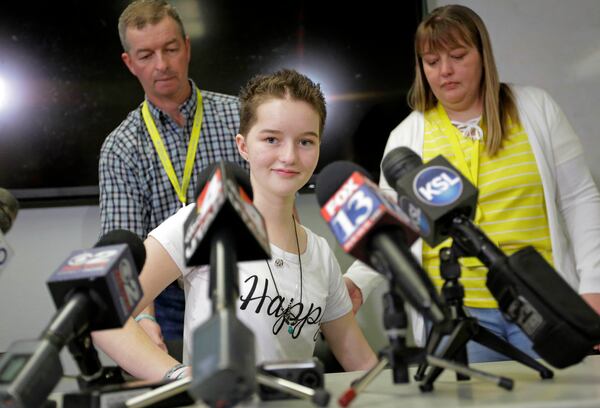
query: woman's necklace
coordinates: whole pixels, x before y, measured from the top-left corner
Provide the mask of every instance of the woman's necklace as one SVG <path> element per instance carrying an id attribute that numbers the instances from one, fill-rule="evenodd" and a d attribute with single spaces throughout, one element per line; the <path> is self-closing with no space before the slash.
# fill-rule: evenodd
<path id="1" fill-rule="evenodd" d="M 288 333 L 293 334 L 296 325 L 298 321 L 297 316 L 295 316 L 291 310 L 293 305 L 294 298 L 290 298 L 290 300 L 286 308 L 284 310 L 280 305 L 280 308 L 283 312 L 283 318 L 285 323 L 288 324 Z M 299 244 L 299 240 L 297 231 L 295 218 L 292 213 L 292 218 L 294 229 L 298 257 L 300 281 L 300 303 L 302 303 L 302 276 L 303 272 Z M 283 299 L 279 291 L 272 271 L 268 260 L 265 260 L 278 296 Z M 280 265 L 276 259 L 275 266 L 282 266 L 282 262 Z"/>

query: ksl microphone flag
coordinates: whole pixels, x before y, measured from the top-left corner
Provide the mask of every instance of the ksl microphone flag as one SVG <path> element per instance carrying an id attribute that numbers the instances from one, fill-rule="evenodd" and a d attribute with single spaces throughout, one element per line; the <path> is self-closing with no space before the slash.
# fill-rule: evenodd
<path id="1" fill-rule="evenodd" d="M 474 219 L 477 203 L 478 191 L 468 179 L 464 176 L 441 155 L 436 157 L 424 165 L 419 156 L 406 149 L 397 148 L 386 155 L 382 163 L 382 169 L 387 181 L 398 192 L 398 205 L 410 218 L 422 237 L 431 247 L 435 247 L 448 238 L 448 225 L 453 217 L 461 213 L 470 219 Z M 411 161 L 415 163 L 405 163 Z"/>

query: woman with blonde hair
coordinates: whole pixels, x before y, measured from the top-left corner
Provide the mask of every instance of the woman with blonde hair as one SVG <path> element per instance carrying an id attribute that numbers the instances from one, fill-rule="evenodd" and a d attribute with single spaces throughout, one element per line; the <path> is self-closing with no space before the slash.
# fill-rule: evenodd
<path id="1" fill-rule="evenodd" d="M 583 151 L 578 138 L 561 109 L 547 92 L 537 88 L 513 85 L 500 82 L 487 29 L 479 16 L 470 8 L 458 5 L 449 5 L 434 9 L 418 26 L 415 38 L 415 77 L 408 100 L 413 112 L 391 132 L 384 154 L 399 146 L 407 146 L 422 156 L 425 163 L 441 153 L 468 178 L 479 190 L 475 221 L 497 246 L 509 255 L 528 245 L 533 246 L 596 311 L 600 312 L 600 196 L 583 158 Z M 497 302 L 486 287 L 487 270 L 477 258 L 461 258 L 461 282 L 465 289 L 465 304 L 470 314 L 479 319 L 480 324 L 523 351 L 535 356 L 530 341 L 518 326 L 508 321 L 499 310 Z M 439 289 L 443 283 L 440 274 L 439 248 L 451 245 L 449 240 L 434 249 L 419 241 L 412 248 Z M 507 358 L 473 342 L 468 342 L 469 361 L 489 361 Z M 364 265 L 354 264 L 346 276 L 354 282 L 367 282 L 376 279 Z M 414 328 L 418 342 L 424 340 L 424 325 L 418 320 Z M 391 188 L 382 177 L 381 188 Z"/>

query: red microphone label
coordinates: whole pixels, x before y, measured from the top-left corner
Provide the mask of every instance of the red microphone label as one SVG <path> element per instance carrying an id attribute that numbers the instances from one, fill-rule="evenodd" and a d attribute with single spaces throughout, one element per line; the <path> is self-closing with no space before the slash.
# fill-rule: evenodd
<path id="1" fill-rule="evenodd" d="M 206 184 L 197 199 L 196 206 L 196 217 L 191 225 L 186 229 L 184 238 L 185 248 L 185 258 L 188 259 L 193 255 L 225 200 L 224 186 L 223 186 L 221 170 L 218 167 L 212 178 Z"/>
<path id="2" fill-rule="evenodd" d="M 209 209 L 212 208 L 223 195 L 223 187 L 221 171 L 218 167 L 213 176 L 206 184 L 197 199 L 197 203 L 196 210 L 199 215 L 207 214 Z"/>

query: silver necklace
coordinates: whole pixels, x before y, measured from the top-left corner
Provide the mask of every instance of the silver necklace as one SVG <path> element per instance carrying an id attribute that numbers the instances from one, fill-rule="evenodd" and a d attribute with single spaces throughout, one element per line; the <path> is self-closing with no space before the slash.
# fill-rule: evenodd
<path id="1" fill-rule="evenodd" d="M 290 299 L 286 308 L 279 306 L 283 313 L 283 318 L 285 323 L 288 324 L 288 333 L 293 334 L 295 326 L 298 322 L 298 318 L 293 313 L 291 309 L 293 305 L 294 298 L 290 298 Z M 302 302 L 302 288 L 303 272 L 299 244 L 299 240 L 297 231 L 295 218 L 292 213 L 292 218 L 294 229 L 298 258 L 300 277 L 300 305 Z M 283 300 L 282 296 L 281 296 L 268 260 L 264 259 L 266 263 L 278 296 Z M 280 266 L 283 264 L 279 265 L 276 261 L 276 265 Z"/>

